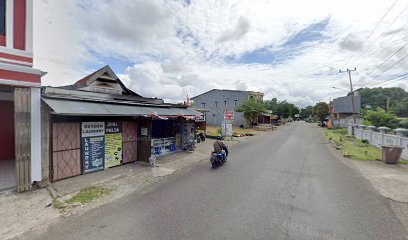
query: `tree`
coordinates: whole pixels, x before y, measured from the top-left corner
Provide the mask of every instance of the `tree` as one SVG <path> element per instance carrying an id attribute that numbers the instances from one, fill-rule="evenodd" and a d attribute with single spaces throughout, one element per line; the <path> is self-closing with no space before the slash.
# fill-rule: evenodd
<path id="1" fill-rule="evenodd" d="M 235 109 L 235 111 L 244 113 L 244 118 L 249 122 L 251 127 L 253 126 L 255 118 L 256 120 L 260 114 L 268 113 L 267 112 L 267 110 L 263 102 L 258 102 L 254 99 L 249 99 L 243 102 L 238 106 Z"/>
<path id="2" fill-rule="evenodd" d="M 286 102 L 288 101 L 283 101 L 279 102 L 276 98 L 274 98 L 269 101 L 265 101 L 265 106 L 267 109 L 273 111 L 271 112 L 279 117 L 277 118 L 283 118 L 294 117 L 294 115 L 299 113 L 299 109 L 293 104 Z"/>
<path id="3" fill-rule="evenodd" d="M 408 98 L 408 93 L 404 89 L 397 87 L 387 88 L 383 88 L 363 88 L 356 90 L 361 96 L 361 104 L 363 108 L 367 106 L 371 106 L 371 109 L 375 109 L 379 107 L 388 111 L 392 110 L 399 116 L 403 115 L 400 112 L 402 109 L 398 107 L 400 102 L 407 98 Z"/>
<path id="4" fill-rule="evenodd" d="M 396 128 L 398 123 L 398 119 L 393 113 L 389 112 L 387 113 L 384 109 L 380 108 L 375 109 L 377 110 L 369 110 L 365 111 L 363 118 L 365 119 L 366 124 L 373 125 L 377 127 L 381 127 L 383 126 L 391 128 Z"/>
<path id="5" fill-rule="evenodd" d="M 329 105 L 327 103 L 323 102 L 318 102 L 313 108 L 313 114 L 317 117 L 319 121 L 323 122 L 325 119 L 329 114 Z"/>
<path id="6" fill-rule="evenodd" d="M 268 110 L 270 110 L 274 113 L 275 113 L 279 104 L 278 100 L 276 99 L 278 98 L 273 98 L 270 100 L 268 100 L 264 102 L 265 106 Z"/>
<path id="7" fill-rule="evenodd" d="M 407 117 L 408 115 L 408 97 L 405 97 L 400 101 L 393 105 L 392 110 L 395 114 L 399 116 L 403 116 Z"/>
<path id="8" fill-rule="evenodd" d="M 302 108 L 300 111 L 300 116 L 303 120 L 304 119 L 311 117 L 313 114 L 313 106 L 307 106 L 306 108 Z"/>

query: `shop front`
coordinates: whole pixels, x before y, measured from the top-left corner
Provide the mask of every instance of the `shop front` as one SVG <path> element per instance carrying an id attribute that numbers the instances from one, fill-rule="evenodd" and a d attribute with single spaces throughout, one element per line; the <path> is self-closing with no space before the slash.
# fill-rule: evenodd
<path id="1" fill-rule="evenodd" d="M 54 181 L 102 170 L 137 161 L 148 162 L 149 157 L 153 154 L 157 156 L 171 153 L 185 149 L 190 135 L 194 133 L 194 116 L 197 112 L 187 109 L 152 107 L 83 101 L 51 98 L 43 97 L 43 101 L 49 109 L 49 125 L 51 125 L 49 147 L 51 153 L 49 157 L 50 180 Z M 164 111 L 173 115 L 165 119 L 159 119 L 147 114 L 153 110 L 157 112 Z M 184 117 L 177 116 L 181 110 Z"/>
<path id="2" fill-rule="evenodd" d="M 122 83 L 109 66 L 105 66 L 71 85 L 59 87 L 43 87 L 42 92 L 42 161 L 43 175 L 48 176 L 49 180 L 54 181 L 79 175 L 86 174 L 138 161 L 148 162 L 152 154 L 166 154 L 183 149 L 182 123 L 186 119 L 194 119 L 199 113 L 184 106 L 177 106 L 163 103 L 163 100 L 155 98 L 145 98 L 130 90 Z"/>
<path id="3" fill-rule="evenodd" d="M 107 118 L 87 116 L 76 117 L 59 115 L 51 115 L 51 120 L 50 147 L 51 151 L 50 162 L 50 180 L 54 181 L 88 173 L 94 172 L 132 162 L 137 161 L 137 123 L 135 119 L 129 118 Z"/>
<path id="4" fill-rule="evenodd" d="M 164 155 L 175 152 L 181 150 L 181 120 L 152 120 L 152 138 L 151 142 L 152 150 L 152 154 L 157 156 Z"/>

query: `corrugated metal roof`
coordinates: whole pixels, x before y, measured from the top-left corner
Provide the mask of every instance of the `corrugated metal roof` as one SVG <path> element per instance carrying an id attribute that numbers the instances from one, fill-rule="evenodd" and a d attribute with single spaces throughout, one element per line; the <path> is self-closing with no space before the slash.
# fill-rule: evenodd
<path id="1" fill-rule="evenodd" d="M 96 102 L 79 101 L 62 99 L 42 98 L 43 101 L 54 111 L 53 114 L 63 115 L 80 116 L 143 116 L 153 114 L 155 113 L 160 116 L 176 116 L 180 115 L 189 116 L 199 116 L 202 114 L 200 112 L 190 109 L 179 108 L 163 107 L 138 106 L 134 105 L 117 104 Z"/>

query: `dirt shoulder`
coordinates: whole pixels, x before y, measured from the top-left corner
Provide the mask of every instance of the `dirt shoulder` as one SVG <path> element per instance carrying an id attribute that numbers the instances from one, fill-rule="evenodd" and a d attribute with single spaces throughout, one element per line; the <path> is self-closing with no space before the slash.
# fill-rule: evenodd
<path id="1" fill-rule="evenodd" d="M 363 160 L 355 160 L 344 157 L 342 151 L 336 149 L 337 143 L 330 141 L 328 142 L 332 143 L 327 146 L 337 158 L 348 166 L 354 169 L 358 173 L 368 180 L 372 186 L 380 195 L 389 200 L 391 206 L 403 225 L 408 230 L 408 164 L 400 164 L 394 165 L 390 164 L 386 164 L 380 161 Z M 323 129 L 321 134 L 325 135 Z M 365 154 L 364 153 L 359 155 L 361 156 Z"/>

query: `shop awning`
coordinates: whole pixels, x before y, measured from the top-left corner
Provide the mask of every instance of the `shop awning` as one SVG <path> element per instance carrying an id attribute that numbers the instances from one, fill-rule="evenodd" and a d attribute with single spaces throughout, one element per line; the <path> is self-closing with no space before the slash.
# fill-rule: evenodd
<path id="1" fill-rule="evenodd" d="M 53 110 L 52 114 L 74 116 L 144 116 L 148 117 L 153 115 L 177 117 L 178 116 L 184 116 L 188 118 L 196 117 L 201 115 L 201 113 L 197 111 L 190 109 L 172 107 L 168 107 L 146 106 L 122 104 L 98 102 L 81 101 L 73 100 L 51 98 L 47 98 L 43 97 L 42 100 Z"/>

